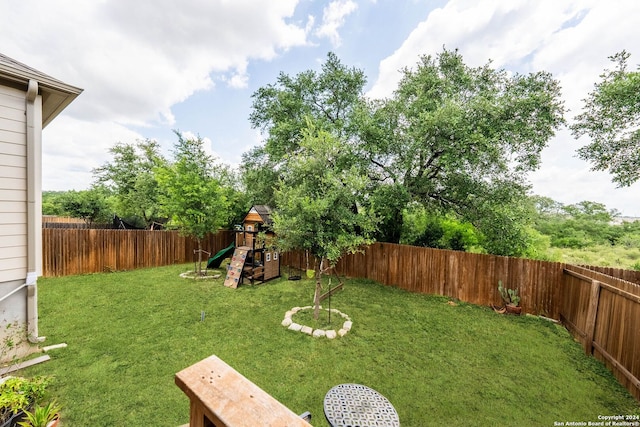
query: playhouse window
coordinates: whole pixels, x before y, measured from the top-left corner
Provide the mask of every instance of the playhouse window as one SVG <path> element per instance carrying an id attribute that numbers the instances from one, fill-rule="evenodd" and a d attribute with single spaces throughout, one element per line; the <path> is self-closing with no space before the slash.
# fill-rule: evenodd
<path id="1" fill-rule="evenodd" d="M 246 229 L 248 230 L 246 231 L 253 231 L 253 226 L 251 225 L 247 225 Z"/>
<path id="2" fill-rule="evenodd" d="M 275 252 L 273 254 L 273 259 L 274 261 L 278 259 L 278 254 L 279 253 Z"/>
<path id="3" fill-rule="evenodd" d="M 270 262 L 271 260 L 271 253 L 267 252 L 266 255 L 266 262 Z"/>

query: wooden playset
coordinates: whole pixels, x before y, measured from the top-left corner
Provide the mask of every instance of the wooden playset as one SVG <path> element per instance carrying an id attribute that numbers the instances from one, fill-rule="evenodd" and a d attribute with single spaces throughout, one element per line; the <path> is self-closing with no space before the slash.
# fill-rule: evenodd
<path id="1" fill-rule="evenodd" d="M 260 205 L 254 205 L 245 217 L 242 224 L 236 228 L 235 249 L 228 267 L 224 285 L 233 288 L 247 282 L 253 284 L 257 282 L 261 283 L 274 278 L 280 277 L 280 264 L 279 253 L 273 244 L 274 234 L 271 229 L 271 211 L 268 206 Z"/>

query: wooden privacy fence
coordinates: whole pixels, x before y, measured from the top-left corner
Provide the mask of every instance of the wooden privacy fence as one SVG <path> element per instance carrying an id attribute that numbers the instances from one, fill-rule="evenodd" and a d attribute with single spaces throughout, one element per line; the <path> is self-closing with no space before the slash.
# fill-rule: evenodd
<path id="1" fill-rule="evenodd" d="M 640 285 L 640 271 L 634 270 L 629 270 L 611 267 L 591 266 L 581 266 L 593 271 L 599 272 L 612 277 L 620 279 Z"/>
<path id="2" fill-rule="evenodd" d="M 566 266 L 562 289 L 560 320 L 582 344 L 588 354 L 592 354 L 609 368 L 620 382 L 638 399 L 640 399 L 640 286 L 590 269 L 574 266 Z"/>
<path id="3" fill-rule="evenodd" d="M 384 284 L 404 289 L 412 292 L 441 295 L 480 305 L 501 305 L 501 299 L 497 289 L 499 279 L 506 287 L 518 289 L 522 299 L 521 304 L 525 312 L 559 319 L 559 298 L 564 264 L 541 261 L 487 255 L 385 243 L 374 243 L 366 248 L 364 252 L 346 256 L 337 264 L 336 269 L 339 274 L 351 277 L 372 279 Z M 302 269 L 306 268 L 306 259 L 300 252 L 281 254 L 282 264 Z"/>
<path id="4" fill-rule="evenodd" d="M 194 261 L 194 251 L 197 247 L 196 242 L 189 238 L 181 236 L 175 231 L 122 230 L 112 229 L 43 229 L 43 276 L 48 277 L 111 271 L 129 270 L 138 268 L 151 267 Z M 235 236 L 232 231 L 225 230 L 208 236 L 202 241 L 202 249 L 213 253 L 229 245 Z"/>

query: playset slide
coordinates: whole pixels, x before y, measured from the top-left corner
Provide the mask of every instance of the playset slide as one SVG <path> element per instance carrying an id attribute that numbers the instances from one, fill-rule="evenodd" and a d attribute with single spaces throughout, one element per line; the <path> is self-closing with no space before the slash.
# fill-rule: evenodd
<path id="1" fill-rule="evenodd" d="M 235 247 L 235 242 L 232 242 L 229 246 L 221 250 L 212 257 L 208 259 L 207 269 L 219 268 L 221 264 L 224 259 L 230 257 L 234 253 Z"/>

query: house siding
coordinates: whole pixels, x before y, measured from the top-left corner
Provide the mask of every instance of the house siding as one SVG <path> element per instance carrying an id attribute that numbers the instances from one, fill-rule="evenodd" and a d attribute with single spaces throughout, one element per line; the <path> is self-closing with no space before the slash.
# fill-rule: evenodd
<path id="1" fill-rule="evenodd" d="M 27 274 L 27 159 L 26 136 L 26 99 L 23 91 L 9 87 L 0 87 L 0 283 L 24 280 Z M 1 297 L 4 292 L 0 292 Z"/>

